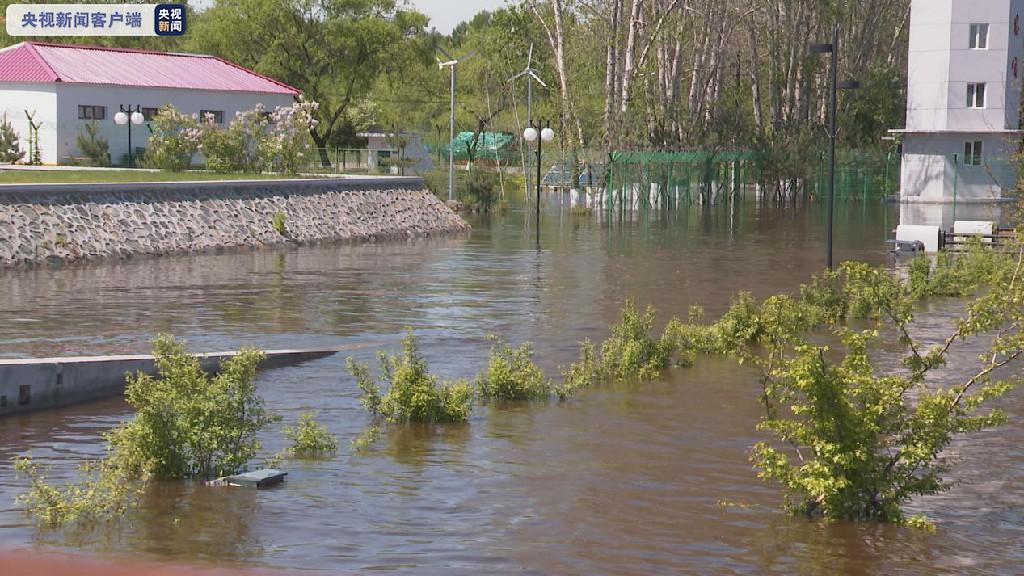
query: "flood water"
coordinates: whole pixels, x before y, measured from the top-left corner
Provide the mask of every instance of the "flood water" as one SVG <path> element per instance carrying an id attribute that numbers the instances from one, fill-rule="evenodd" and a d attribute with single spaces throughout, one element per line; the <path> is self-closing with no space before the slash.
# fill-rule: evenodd
<path id="1" fill-rule="evenodd" d="M 37 532 L 12 500 L 26 485 L 14 477 L 9 458 L 26 452 L 54 465 L 54 477 L 68 478 L 76 462 L 102 453 L 100 434 L 131 414 L 119 399 L 0 421 L 0 547 L 74 550 L 165 560 L 320 571 L 332 573 L 461 574 L 1019 574 L 1024 555 L 1024 393 L 1015 390 L 1004 402 L 1011 421 L 1001 430 L 975 435 L 954 445 L 956 486 L 948 493 L 912 503 L 939 524 L 936 534 L 889 526 L 808 521 L 782 513 L 780 490 L 758 480 L 748 461 L 748 448 L 757 441 L 758 385 L 751 373 L 724 359 L 704 359 L 693 369 L 671 369 L 660 382 L 591 388 L 570 402 L 497 407 L 478 406 L 467 426 L 392 427 L 367 455 L 353 455 L 347 446 L 370 422 L 357 403 L 358 390 L 339 356 L 261 374 L 258 386 L 268 405 L 292 424 L 300 412 L 315 409 L 342 446 L 334 459 L 289 463 L 285 486 L 267 491 L 226 490 L 177 483 L 156 485 L 120 527 L 97 532 Z M 603 338 L 627 296 L 659 309 L 659 324 L 699 303 L 715 318 L 740 289 L 762 296 L 795 289 L 823 265 L 824 235 L 821 209 L 746 205 L 701 207 L 610 224 L 548 205 L 542 222 L 540 252 L 522 207 L 489 220 L 475 219 L 471 236 L 358 246 L 334 245 L 163 258 L 0 273 L 0 357 L 143 352 L 154 333 L 173 332 L 201 352 L 253 345 L 268 349 L 352 344 L 354 357 L 369 362 L 378 351 L 394 349 L 405 327 L 414 327 L 433 371 L 447 377 L 472 377 L 486 362 L 488 333 L 535 344 L 539 362 L 551 375 L 576 357 L 578 340 Z M 839 205 L 836 258 L 886 262 L 884 239 L 896 212 L 882 205 Z M 953 302 L 935 302 L 921 315 L 920 333 L 938 338 L 956 310 Z M 266 453 L 284 447 L 278 427 L 262 435 Z M 953 358 L 950 379 L 978 353 L 968 347 Z"/>

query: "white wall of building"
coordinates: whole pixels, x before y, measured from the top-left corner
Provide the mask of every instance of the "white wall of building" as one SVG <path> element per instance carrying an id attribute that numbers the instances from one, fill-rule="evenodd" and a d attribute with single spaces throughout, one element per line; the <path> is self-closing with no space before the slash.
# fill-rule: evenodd
<path id="1" fill-rule="evenodd" d="M 57 105 L 56 84 L 14 83 L 0 83 L 0 116 L 6 115 L 14 130 L 18 133 L 21 149 L 27 153 L 23 160 L 29 160 L 28 140 L 30 132 L 26 111 L 35 112 L 35 122 L 41 125 L 39 133 L 42 159 L 43 163 L 56 163 L 58 145 L 57 130 Z"/>
<path id="2" fill-rule="evenodd" d="M 955 196 L 958 201 L 983 200 L 995 200 L 1001 198 L 1001 190 L 1014 188 L 1016 181 L 1016 169 L 1011 161 L 1014 145 L 1009 134 L 943 132 L 917 135 L 905 139 L 903 145 L 902 198 L 909 201 L 952 201 Z M 975 166 L 966 163 L 964 152 L 966 141 L 983 141 L 983 165 Z"/>
<path id="3" fill-rule="evenodd" d="M 367 167 L 372 170 L 377 169 L 380 152 L 388 152 L 395 153 L 395 147 L 404 142 L 400 157 L 407 163 L 406 174 L 420 174 L 430 171 L 434 165 L 428 148 L 423 144 L 419 135 L 412 133 L 404 133 L 401 137 L 391 138 L 381 135 L 372 134 L 367 137 L 368 146 Z"/>
<path id="4" fill-rule="evenodd" d="M 121 105 L 157 108 L 169 103 L 182 112 L 196 115 L 202 110 L 218 110 L 224 112 L 224 122 L 228 124 L 237 112 L 251 110 L 261 103 L 270 111 L 278 107 L 291 105 L 295 98 L 288 95 L 196 90 L 124 87 L 102 85 L 70 84 L 56 84 L 56 141 L 57 159 L 51 161 L 64 162 L 66 158 L 80 156 L 76 141 L 79 133 L 88 120 L 78 120 L 78 105 L 106 106 L 106 118 L 100 122 L 103 134 L 109 141 L 112 160 L 116 165 L 128 151 L 128 141 L 127 127 L 114 124 L 114 116 L 119 110 Z M 146 148 L 149 136 L 148 127 L 132 125 L 132 146 Z"/>
<path id="5" fill-rule="evenodd" d="M 1016 185 L 1016 163 L 1012 158 L 1019 125 L 1024 48 L 1024 0 L 912 0 L 909 51 L 907 122 L 903 140 L 902 199 L 913 201 L 951 202 L 955 193 L 958 200 L 999 199 L 1004 191 Z M 966 165 L 964 157 L 966 141 L 983 141 L 983 166 Z M 985 108 L 968 108 L 968 83 L 985 83 Z M 971 24 L 988 24 L 987 46 L 982 49 L 970 48 Z"/>

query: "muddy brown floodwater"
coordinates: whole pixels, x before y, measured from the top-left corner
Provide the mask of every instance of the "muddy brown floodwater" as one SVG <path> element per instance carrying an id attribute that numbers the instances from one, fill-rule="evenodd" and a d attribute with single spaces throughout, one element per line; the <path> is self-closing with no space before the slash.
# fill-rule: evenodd
<path id="1" fill-rule="evenodd" d="M 1024 572 L 1024 395 L 1017 390 L 1004 400 L 1011 421 L 1001 430 L 979 434 L 954 445 L 956 487 L 944 495 L 917 500 L 911 507 L 937 520 L 937 533 L 874 524 L 821 523 L 788 516 L 779 510 L 780 492 L 758 480 L 747 459 L 759 411 L 756 380 L 728 360 L 705 359 L 692 369 L 673 369 L 659 382 L 592 388 L 570 402 L 475 409 L 469 425 L 390 429 L 368 456 L 351 455 L 347 443 L 368 424 L 341 356 L 262 374 L 258 386 L 270 406 L 292 423 L 302 411 L 314 409 L 343 445 L 335 459 L 289 464 L 290 477 L 282 488 L 259 492 L 174 484 L 156 485 L 120 527 L 88 532 L 37 532 L 12 500 L 26 485 L 12 473 L 10 457 L 27 452 L 53 465 L 55 478 L 69 478 L 77 461 L 102 453 L 101 434 L 131 414 L 119 399 L 0 421 L 0 547 L 126 555 L 144 559 L 351 573 L 439 574 L 1007 574 Z M 657 306 L 661 322 L 699 302 L 715 318 L 739 289 L 761 296 L 795 289 L 823 264 L 823 236 L 821 207 L 783 209 L 748 203 L 734 207 L 702 207 L 610 225 L 548 205 L 538 253 L 521 208 L 475 225 L 471 237 L 361 246 L 315 246 L 284 250 L 160 258 L 0 274 L 0 357 L 142 352 L 155 332 L 168 331 L 187 339 L 193 350 L 221 350 L 246 344 L 274 348 L 365 343 L 356 358 L 370 361 L 379 349 L 394 348 L 405 326 L 415 327 L 432 368 L 446 377 L 470 377 L 485 363 L 489 333 L 535 342 L 541 364 L 550 372 L 574 359 L 578 340 L 603 338 L 625 297 Z M 838 258 L 885 263 L 884 230 L 893 224 L 891 207 L 840 204 L 836 232 Z M 956 310 L 955 302 L 936 302 L 921 315 L 921 334 L 937 336 Z M 262 434 L 268 453 L 283 446 L 277 429 Z M 948 377 L 976 353 L 959 351 Z"/>

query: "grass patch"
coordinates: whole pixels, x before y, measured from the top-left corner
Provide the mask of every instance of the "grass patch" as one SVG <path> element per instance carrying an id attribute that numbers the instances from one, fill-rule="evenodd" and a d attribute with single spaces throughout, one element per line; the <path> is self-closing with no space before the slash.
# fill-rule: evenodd
<path id="1" fill-rule="evenodd" d="M 162 171 L 158 172 L 127 170 L 96 171 L 90 170 L 56 170 L 52 171 L 42 170 L 0 170 L 0 184 L 36 184 L 51 183 L 56 184 L 103 183 L 165 182 L 239 180 L 262 180 L 285 179 L 318 178 L 314 176 L 307 176 L 276 174 L 257 174 L 194 172 L 172 172 Z"/>

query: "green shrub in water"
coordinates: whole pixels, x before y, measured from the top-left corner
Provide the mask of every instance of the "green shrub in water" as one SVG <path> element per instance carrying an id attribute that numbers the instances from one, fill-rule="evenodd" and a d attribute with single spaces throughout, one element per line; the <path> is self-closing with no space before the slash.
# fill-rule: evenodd
<path id="1" fill-rule="evenodd" d="M 169 480 L 186 478 L 207 479 L 241 472 L 260 449 L 255 434 L 276 419 L 266 411 L 254 385 L 257 367 L 264 357 L 258 350 L 245 350 L 223 362 L 214 377 L 203 371 L 198 356 L 187 354 L 182 344 L 166 334 L 154 339 L 155 376 L 140 374 L 129 377 L 125 395 L 128 404 L 137 411 L 135 417 L 107 434 L 108 454 L 104 459 L 86 464 L 82 470 L 85 478 L 82 483 L 59 487 L 47 484 L 43 469 L 27 458 L 17 460 L 16 469 L 31 479 L 30 491 L 18 498 L 40 523 L 49 526 L 117 517 L 132 505 L 134 498 L 149 479 Z"/>
<path id="2" fill-rule="evenodd" d="M 217 374 L 211 377 L 201 367 L 199 357 L 186 353 L 182 344 L 165 335 L 154 340 L 156 375 L 138 374 L 128 379 L 126 400 L 137 412 L 133 420 L 113 431 L 110 440 L 115 450 L 131 452 L 134 460 L 160 479 L 198 478 L 207 479 L 237 473 L 255 456 L 260 446 L 255 434 L 277 419 L 265 410 L 262 398 L 255 392 L 256 369 L 265 356 L 260 351 L 248 349 L 222 362 Z"/>
<path id="3" fill-rule="evenodd" d="M 17 497 L 17 503 L 25 507 L 26 511 L 40 526 L 54 528 L 69 524 L 89 525 L 118 519 L 135 505 L 146 483 L 133 472 L 133 467 L 125 465 L 116 457 L 86 462 L 79 467 L 81 482 L 59 486 L 48 483 L 45 468 L 28 457 L 17 457 L 14 468 L 17 474 L 26 476 L 30 481 L 30 489 Z"/>
<path id="4" fill-rule="evenodd" d="M 671 323 L 668 329 L 677 347 L 728 354 L 760 370 L 761 398 L 765 409 L 759 427 L 774 438 L 755 445 L 750 456 L 761 478 L 779 483 L 785 489 L 787 507 L 795 513 L 832 519 L 882 521 L 929 527 L 926 519 L 905 517 L 903 507 L 910 498 L 946 490 L 947 448 L 957 435 L 999 425 L 1006 417 L 988 404 L 1005 394 L 1021 378 L 1011 373 L 1004 380 L 994 377 L 1003 367 L 1024 356 L 1024 285 L 1020 280 L 1021 261 L 990 251 L 964 254 L 932 266 L 927 260 L 913 262 L 905 281 L 885 269 L 852 262 L 822 274 L 802 288 L 800 298 L 777 294 L 759 303 L 748 295 L 740 295 L 720 321 L 710 325 Z M 911 334 L 914 304 L 924 297 L 943 294 L 964 295 L 983 287 L 982 295 L 967 304 L 965 316 L 954 324 L 953 333 L 931 348 Z M 944 366 L 954 344 L 971 336 L 997 334 L 982 362 L 966 379 L 948 385 L 926 377 Z M 893 374 L 878 373 L 869 354 L 881 329 L 894 330 L 907 350 L 903 370 Z M 832 348 L 812 343 L 807 336 L 827 330 L 842 344 Z M 875 329 L 856 333 L 845 326 L 849 319 L 873 321 Z"/>
<path id="5" fill-rule="evenodd" d="M 337 448 L 337 438 L 329 432 L 325 426 L 316 420 L 316 412 L 301 413 L 297 427 L 285 426 L 283 432 L 290 443 L 289 453 L 298 456 L 316 456 L 335 452 Z"/>
<path id="6" fill-rule="evenodd" d="M 629 379 L 648 380 L 656 378 L 668 365 L 672 350 L 670 341 L 655 338 L 651 336 L 655 315 L 654 308 L 649 306 L 642 314 L 632 300 L 628 300 L 623 308 L 619 322 L 611 327 L 611 336 L 602 343 L 599 365 L 601 377 L 613 380 L 625 380 Z"/>
<path id="7" fill-rule="evenodd" d="M 488 366 L 477 378 L 475 383 L 481 397 L 485 399 L 514 401 L 521 400 L 539 400 L 548 399 L 554 390 L 552 383 L 546 379 L 542 371 L 533 361 L 533 349 L 531 343 L 525 343 L 518 347 L 511 347 L 495 339 L 491 348 Z"/>
<path id="8" fill-rule="evenodd" d="M 391 422 L 464 422 L 468 419 L 472 406 L 472 390 L 469 383 L 463 381 L 439 383 L 437 378 L 429 373 L 426 362 L 419 353 L 413 333 L 410 329 L 402 341 L 402 353 L 398 355 L 379 354 L 383 382 L 379 383 L 370 376 L 369 367 L 350 358 L 347 362 L 348 370 L 356 379 L 362 393 L 361 402 L 370 413 Z M 381 383 L 387 387 L 386 393 L 381 394 Z"/>

